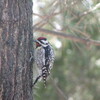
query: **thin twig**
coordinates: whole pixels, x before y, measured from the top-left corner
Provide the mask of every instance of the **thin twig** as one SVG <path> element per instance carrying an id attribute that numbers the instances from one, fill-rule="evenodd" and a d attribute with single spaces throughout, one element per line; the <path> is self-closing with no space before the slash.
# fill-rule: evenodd
<path id="1" fill-rule="evenodd" d="M 50 77 L 51 81 L 53 84 L 55 88 L 59 94 L 64 100 L 68 100 L 68 98 L 65 94 L 61 89 L 60 86 L 59 88 L 55 81 L 52 77 Z"/>
<path id="2" fill-rule="evenodd" d="M 43 16 L 39 14 L 33 12 L 33 15 L 37 16 L 41 18 L 43 18 Z"/>
<path id="3" fill-rule="evenodd" d="M 42 76 L 43 75 L 39 75 L 35 80 L 33 84 L 32 85 L 33 88 L 34 86 Z"/>
<path id="4" fill-rule="evenodd" d="M 53 17 L 57 15 L 58 15 L 64 12 L 64 11 L 66 11 L 66 9 L 65 10 L 62 10 L 58 12 L 54 12 L 55 10 L 53 10 L 53 13 L 51 13 L 51 10 L 48 15 L 42 16 L 41 15 L 37 14 L 38 17 L 41 16 L 40 18 L 42 18 L 42 20 L 36 23 L 36 24 L 34 25 L 35 27 L 40 27 L 38 25 L 40 25 L 41 26 L 41 24 L 44 24 L 45 26 L 46 22 L 48 22 L 48 20 L 50 20 Z M 66 7 L 66 8 L 69 8 L 77 3 L 76 1 L 70 4 L 72 4 Z M 45 23 L 45 24 L 44 23 Z"/>
<path id="5" fill-rule="evenodd" d="M 99 7 L 100 9 L 100 3 L 99 3 L 97 4 L 93 7 L 94 8 L 87 10 L 89 11 L 86 11 L 79 15 L 79 17 L 82 17 L 98 9 Z"/>

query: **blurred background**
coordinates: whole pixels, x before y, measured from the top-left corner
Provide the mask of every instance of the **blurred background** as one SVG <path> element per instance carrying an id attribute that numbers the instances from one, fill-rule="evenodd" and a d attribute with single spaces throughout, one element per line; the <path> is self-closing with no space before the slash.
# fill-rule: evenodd
<path id="1" fill-rule="evenodd" d="M 48 82 L 47 88 L 44 88 L 43 83 L 44 82 L 38 82 L 35 87 L 34 90 L 34 94 L 35 100 L 100 100 L 100 46 L 91 45 L 87 45 L 80 43 L 76 43 L 75 41 L 69 40 L 66 38 L 61 37 L 56 34 L 57 35 L 45 34 L 41 33 L 43 32 L 38 32 L 38 30 L 34 30 L 34 37 L 36 38 L 40 36 L 42 36 L 47 37 L 50 42 L 52 45 L 55 51 L 55 61 L 54 66 L 51 72 L 51 76 L 49 77 Z M 100 0 L 33 0 L 33 26 L 59 32 L 63 32 L 63 33 L 72 35 L 78 37 L 87 39 L 100 40 Z M 38 72 L 36 66 L 34 68 L 34 80 L 37 75 Z"/>

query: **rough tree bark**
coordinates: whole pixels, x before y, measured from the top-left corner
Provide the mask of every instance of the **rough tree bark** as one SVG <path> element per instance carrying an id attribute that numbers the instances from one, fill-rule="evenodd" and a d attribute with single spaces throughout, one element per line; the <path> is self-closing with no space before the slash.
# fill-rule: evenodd
<path id="1" fill-rule="evenodd" d="M 32 51 L 33 53 L 32 36 L 32 0 L 0 0 L 0 100 L 33 100 L 32 95 L 32 87 L 31 89 L 32 81 L 32 61 L 29 61 Z"/>

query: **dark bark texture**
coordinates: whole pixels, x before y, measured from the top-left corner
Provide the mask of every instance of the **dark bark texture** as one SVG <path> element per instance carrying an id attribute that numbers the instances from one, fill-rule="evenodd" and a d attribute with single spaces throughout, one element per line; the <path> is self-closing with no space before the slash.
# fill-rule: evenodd
<path id="1" fill-rule="evenodd" d="M 0 0 L 0 100 L 33 100 L 32 95 L 32 86 L 31 88 L 32 82 L 32 74 L 33 76 L 32 69 L 32 61 L 29 61 L 31 55 L 33 51 L 32 38 L 33 38 L 32 31 L 32 0 Z"/>

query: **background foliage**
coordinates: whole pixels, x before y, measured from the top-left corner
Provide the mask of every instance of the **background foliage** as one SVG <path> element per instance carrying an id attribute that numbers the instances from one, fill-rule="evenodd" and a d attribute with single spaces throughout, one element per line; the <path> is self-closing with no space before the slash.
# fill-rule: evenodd
<path id="1" fill-rule="evenodd" d="M 36 31 L 34 31 L 35 38 L 36 37 L 43 36 L 47 37 L 53 46 L 55 50 L 55 55 L 56 55 L 54 67 L 51 74 L 52 74 L 48 81 L 48 85 L 46 89 L 43 86 L 42 82 L 40 82 L 36 85 L 35 90 L 34 97 L 35 95 L 35 100 L 100 100 L 100 47 L 98 46 L 99 47 L 92 45 L 91 46 L 73 42 L 68 40 L 64 38 L 61 38 L 57 36 L 43 34 Z M 60 32 L 68 33 L 79 37 L 88 38 L 96 40 L 100 40 L 100 1 L 98 0 L 47 0 L 34 0 L 34 6 L 33 11 L 34 11 L 33 15 L 34 27 L 42 27 L 46 29 L 53 30 Z"/>

